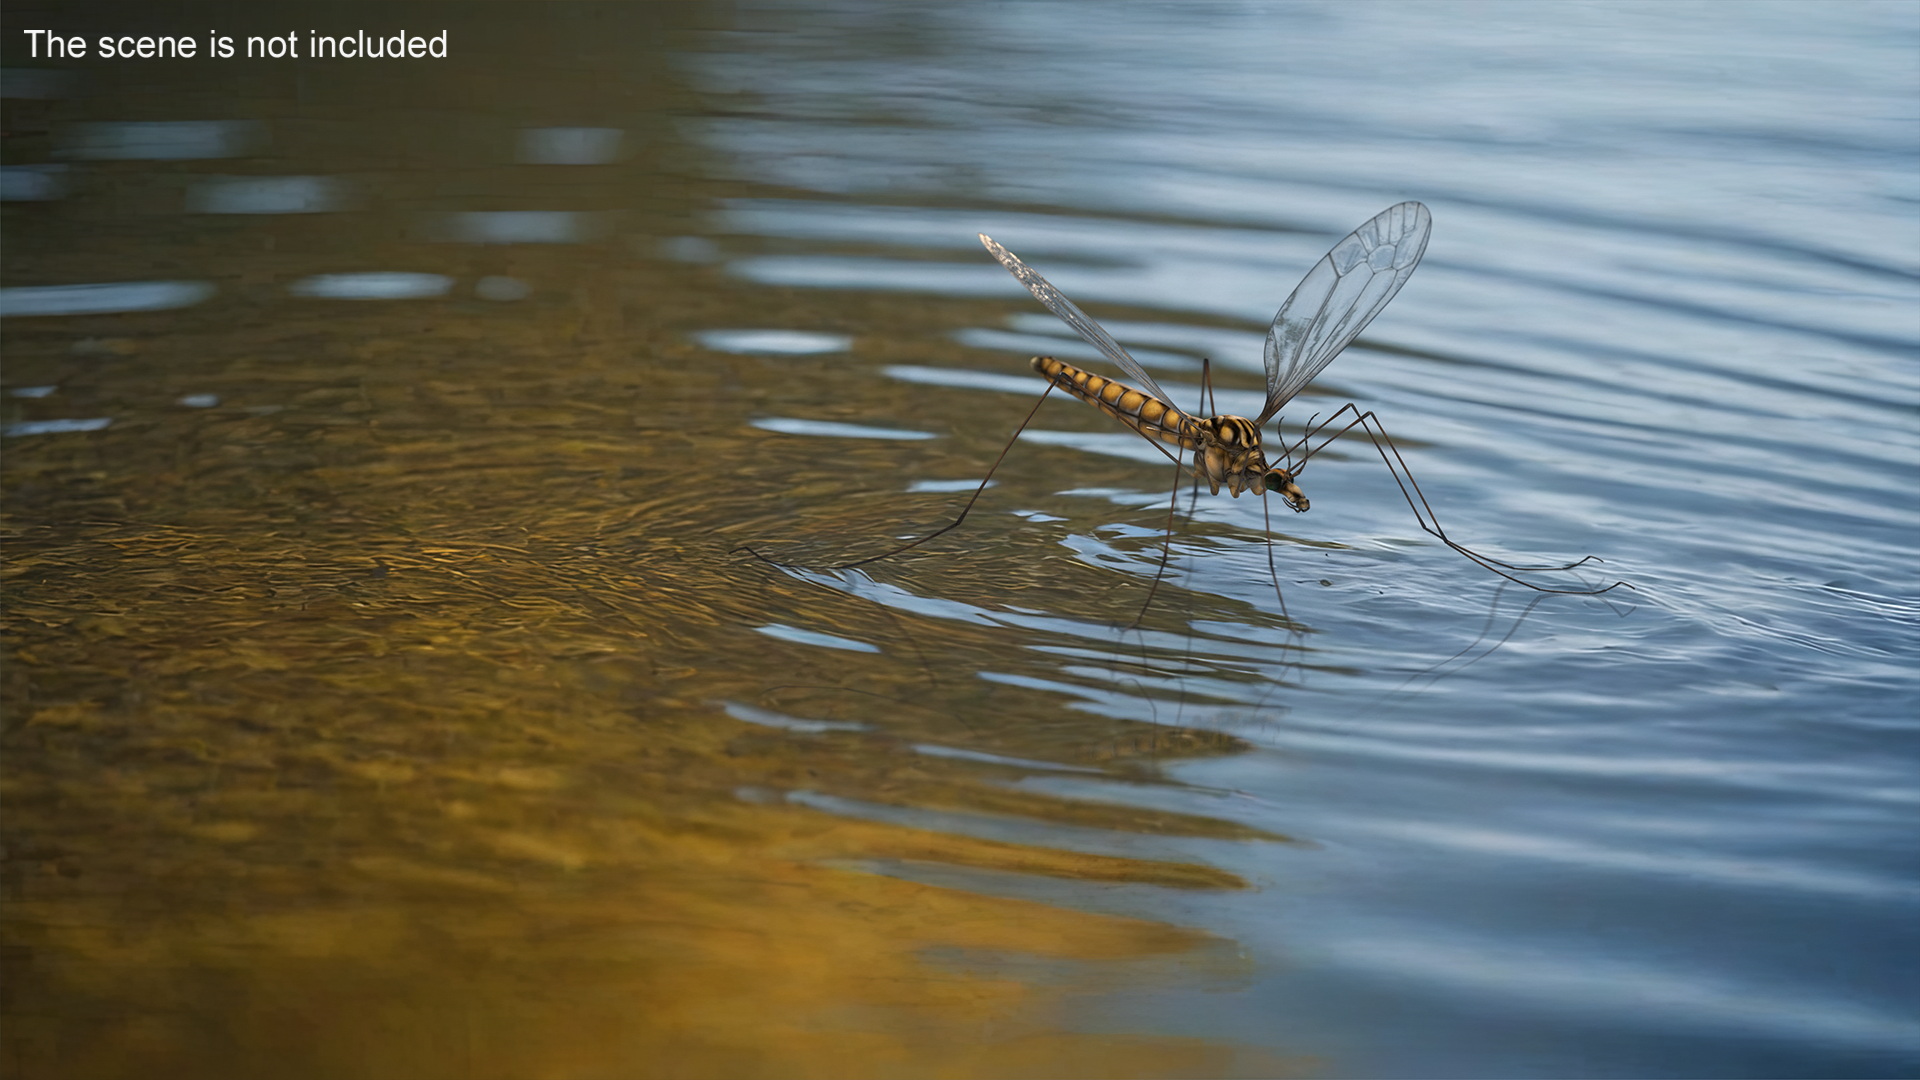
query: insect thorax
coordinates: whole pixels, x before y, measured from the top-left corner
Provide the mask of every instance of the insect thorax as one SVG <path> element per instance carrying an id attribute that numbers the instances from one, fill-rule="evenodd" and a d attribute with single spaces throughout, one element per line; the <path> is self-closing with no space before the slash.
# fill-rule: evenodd
<path id="1" fill-rule="evenodd" d="M 1195 451 L 1197 469 L 1215 494 L 1224 483 L 1235 498 L 1244 490 L 1251 490 L 1257 495 L 1265 492 L 1264 479 L 1269 470 L 1262 448 L 1259 428 L 1251 419 L 1232 415 L 1220 415 L 1197 420 L 1195 425 L 1202 433 Z"/>

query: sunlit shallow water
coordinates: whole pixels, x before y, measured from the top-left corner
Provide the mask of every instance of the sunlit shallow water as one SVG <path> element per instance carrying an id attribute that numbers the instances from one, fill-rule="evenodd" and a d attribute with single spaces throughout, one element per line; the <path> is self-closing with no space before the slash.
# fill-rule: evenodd
<path id="1" fill-rule="evenodd" d="M 444 1075 L 1889 1074 L 1920 1068 L 1913 968 L 1920 901 L 1914 657 L 1920 644 L 1916 20 L 1900 8 L 1045 7 L 449 10 L 460 62 L 437 68 L 86 67 L 26 79 L 9 53 L 4 278 L 6 1060 L 18 1075 Z M 777 568 L 732 550 L 745 542 L 807 567 L 846 562 L 950 519 L 1039 393 L 1025 357 L 1094 358 L 978 249 L 976 231 L 1002 239 L 1101 319 L 1185 403 L 1211 358 L 1223 411 L 1257 413 L 1265 321 L 1336 236 L 1405 197 L 1433 208 L 1434 242 L 1407 290 L 1285 417 L 1357 401 L 1380 412 L 1451 534 L 1515 561 L 1599 554 L 1607 597 L 1535 599 L 1431 542 L 1366 444 L 1337 443 L 1302 476 L 1314 510 L 1183 494 L 1167 579 L 1136 626 L 1159 556 L 1171 471 L 1152 450 L 1077 403 L 1048 400 L 964 526 L 915 554 L 843 571 Z"/>

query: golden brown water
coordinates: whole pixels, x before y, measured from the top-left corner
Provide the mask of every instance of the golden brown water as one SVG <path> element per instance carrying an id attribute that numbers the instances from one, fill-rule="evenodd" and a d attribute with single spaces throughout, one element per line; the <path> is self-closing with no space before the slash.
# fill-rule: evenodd
<path id="1" fill-rule="evenodd" d="M 114 391 L 130 401 L 169 400 L 185 372 L 235 403 L 266 391 L 293 404 L 259 417 L 235 407 L 19 446 L 8 454 L 6 758 L 9 1052 L 21 1075 L 223 1074 L 531 1076 L 666 1075 L 1125 1074 L 1231 1071 L 1231 1051 L 1177 1039 L 1083 1039 L 1053 1028 L 1048 1003 L 1072 987 L 946 972 L 920 956 L 935 945 L 1115 962 L 1202 948 L 1196 932 L 911 884 L 826 865 L 844 859 L 932 860 L 1088 880 L 1223 889 L 1241 884 L 1216 870 L 966 839 L 739 801 L 739 786 L 802 787 L 892 804 L 987 809 L 1128 830 L 1237 835 L 1228 825 L 1008 793 L 981 783 L 1006 771 L 903 753 L 896 740 L 929 728 L 998 749 L 1097 760 L 1129 736 L 1018 740 L 1008 691 L 993 714 L 945 716 L 874 704 L 890 734 L 799 740 L 727 720 L 711 702 L 763 697 L 772 642 L 750 642 L 742 628 L 792 610 L 816 614 L 834 596 L 732 558 L 703 535 L 732 523 L 691 462 L 737 476 L 755 461 L 711 375 L 576 339 L 565 378 L 547 376 L 554 327 L 445 325 L 396 347 L 407 327 L 311 319 L 245 345 L 184 334 L 130 345 Z M 645 393 L 717 409 L 651 412 L 630 400 Z M 16 345 L 13 369 L 59 363 Z M 858 684 L 858 657 L 828 677 Z M 604 404 L 624 380 L 627 404 Z"/>
<path id="2" fill-rule="evenodd" d="M 7 3 L 0 83 L 0 1075 L 25 1077 L 974 1075 L 1915 1076 L 1920 1070 L 1914 1000 L 1917 602 L 1914 262 L 1912 187 L 1919 22 L 1896 7 L 1345 5 L 761 5 L 72 5 Z M 1288 429 L 1349 402 L 1378 413 L 1453 538 L 1516 563 L 1600 556 L 1634 598 L 1525 597 L 1424 534 L 1369 443 L 1335 444 L 1304 472 L 1309 515 L 1250 498 L 1199 498 L 1144 627 L 1128 629 L 1156 572 L 1171 469 L 1110 418 L 1053 394 L 966 524 L 915 553 L 842 573 L 784 571 L 733 549 L 818 565 L 859 559 L 947 521 L 1040 391 L 1026 358 L 1045 353 L 1118 376 L 978 247 L 976 232 L 1004 239 L 1110 329 L 1189 410 L 1210 357 L 1220 413 L 1258 413 L 1267 319 L 1335 238 L 1404 198 L 1432 206 L 1432 251 L 1406 290 L 1289 409 Z M 22 63 L 23 28 L 79 33 L 449 31 L 447 61 Z"/>
<path id="3" fill-rule="evenodd" d="M 1238 977 L 1233 946 L 1195 929 L 923 884 L 872 872 L 880 864 L 945 864 L 1084 882 L 1234 890 L 1247 883 L 1208 865 L 983 839 L 827 813 L 781 797 L 786 791 L 1150 834 L 1284 841 L 1229 822 L 1017 790 L 1024 767 L 916 754 L 920 741 L 1149 778 L 1158 759 L 1236 751 L 1231 736 L 1063 713 L 1052 694 L 972 678 L 987 656 L 1004 669 L 1006 628 L 910 618 L 729 552 L 747 538 L 832 546 L 939 518 L 953 496 L 900 497 L 898 476 L 976 476 L 1011 415 L 952 440 L 817 454 L 812 444 L 749 427 L 759 414 L 928 418 L 923 390 L 862 379 L 858 409 L 843 407 L 862 362 L 955 363 L 943 333 L 989 316 L 977 305 L 757 289 L 652 254 L 707 199 L 666 142 L 583 182 L 523 167 L 482 170 L 479 201 L 429 188 L 443 162 L 358 161 L 363 212 L 303 218 L 181 219 L 163 206 L 197 171 L 336 172 L 351 155 L 300 125 L 361 124 L 368 159 L 412 122 L 378 106 L 394 89 L 319 71 L 335 100 L 317 107 L 283 86 L 255 85 L 232 108 L 273 119 L 283 161 L 98 165 L 68 204 L 8 208 L 7 285 L 203 275 L 220 285 L 219 300 L 187 311 L 8 321 L 6 384 L 60 386 L 60 414 L 115 416 L 108 430 L 9 440 L 4 467 L 4 1059 L 8 1076 L 526 1077 L 1273 1074 L 1293 1066 L 1267 1053 L 1170 1033 L 1076 1034 L 1067 1004 L 1119 979 L 1146 984 L 1184 968 Z M 1139 598 L 1102 598 L 1103 577 L 1028 534 L 902 567 L 990 601 L 1112 620 Z M 555 248 L 480 248 L 424 242 L 394 222 L 478 202 L 618 212 L 596 242 Z M 513 275 L 537 287 L 517 305 L 458 299 L 359 305 L 288 298 L 286 281 L 342 266 Z M 185 115 L 219 97 L 119 69 L 85 102 L 53 106 L 45 121 Z M 854 333 L 854 357 L 775 360 L 704 352 L 689 332 L 744 324 Z M 867 726 L 803 737 L 729 718 L 726 701 Z M 825 650 L 752 632 L 772 623 L 905 646 L 884 653 Z M 672 102 L 672 88 L 633 87 L 633 128 Z M 1007 473 L 1006 491 L 1043 490 L 1043 462 Z M 35 418 L 37 400 L 7 399 L 8 421 Z M 461 101 L 462 115 L 484 125 L 490 102 Z M 217 394 L 214 408 L 177 407 L 183 394 Z M 10 162 L 55 149 L 9 145 Z"/>

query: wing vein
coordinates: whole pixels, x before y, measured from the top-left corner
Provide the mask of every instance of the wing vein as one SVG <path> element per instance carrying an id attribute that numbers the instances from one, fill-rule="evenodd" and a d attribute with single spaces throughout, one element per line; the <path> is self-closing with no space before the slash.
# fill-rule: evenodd
<path id="1" fill-rule="evenodd" d="M 1337 243 L 1317 262 L 1275 315 L 1262 353 L 1268 379 L 1268 397 L 1258 424 L 1271 419 L 1346 347 L 1398 293 L 1423 256 L 1432 224 L 1426 206 L 1409 200 L 1386 209 Z M 1387 275 L 1385 287 L 1375 294 L 1371 287 L 1380 276 Z"/>
<path id="2" fill-rule="evenodd" d="M 1044 278 L 1007 249 L 983 233 L 978 235 L 985 248 L 1042 303 L 1081 337 L 1141 384 L 1139 388 L 1152 395 L 1168 406 L 1173 406 L 1172 399 L 1131 355 L 1103 328 L 1089 317 Z"/>

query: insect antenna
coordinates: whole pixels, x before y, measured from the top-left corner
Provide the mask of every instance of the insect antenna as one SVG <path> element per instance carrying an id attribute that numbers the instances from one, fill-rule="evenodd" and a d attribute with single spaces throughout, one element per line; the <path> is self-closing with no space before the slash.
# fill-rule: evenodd
<path id="1" fill-rule="evenodd" d="M 1301 442 L 1294 444 L 1288 444 L 1285 440 L 1284 433 L 1281 433 L 1283 464 L 1290 472 L 1297 474 L 1304 465 L 1304 457 L 1297 467 L 1293 460 L 1294 453 L 1304 447 L 1306 432 L 1313 430 L 1319 415 L 1316 411 L 1310 418 L 1303 430 Z"/>

